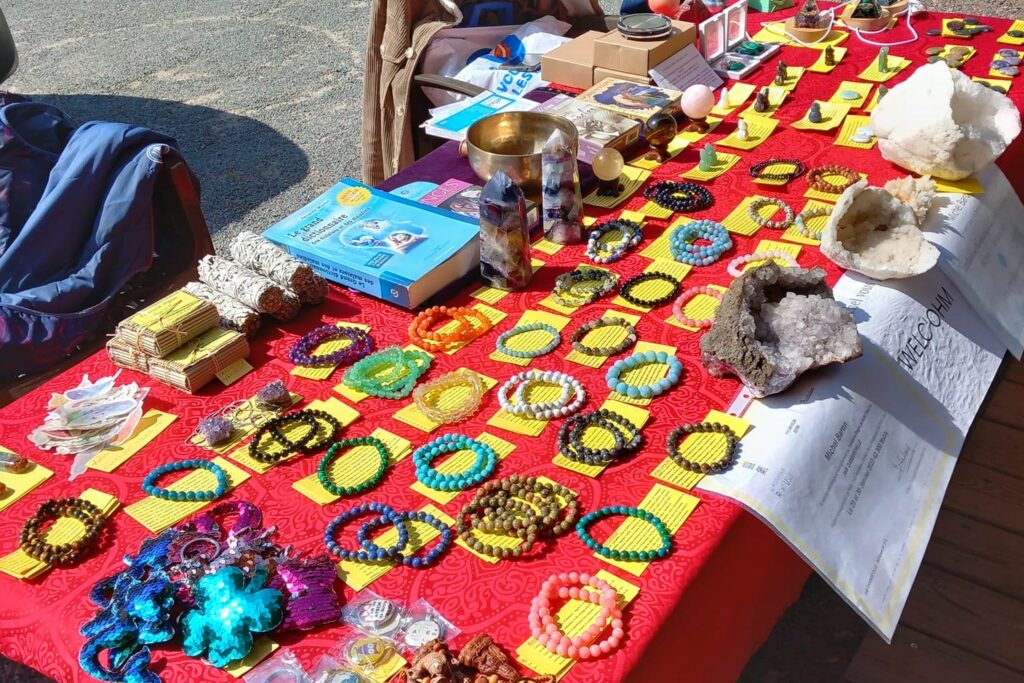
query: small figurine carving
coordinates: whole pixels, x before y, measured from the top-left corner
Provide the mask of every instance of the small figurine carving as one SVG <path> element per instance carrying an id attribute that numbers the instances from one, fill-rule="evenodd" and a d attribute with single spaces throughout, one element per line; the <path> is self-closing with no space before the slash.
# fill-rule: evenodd
<path id="1" fill-rule="evenodd" d="M 479 634 L 463 647 L 458 656 L 459 663 L 473 669 L 486 676 L 497 675 L 499 681 L 514 682 L 520 677 L 516 668 L 511 664 L 511 660 L 487 634 Z"/>
<path id="2" fill-rule="evenodd" d="M 713 146 L 708 142 L 700 151 L 700 160 L 698 166 L 699 170 L 705 172 L 710 172 L 717 163 L 717 154 Z"/>
<path id="3" fill-rule="evenodd" d="M 754 111 L 758 113 L 764 113 L 768 110 L 770 105 L 768 97 L 768 92 L 767 88 L 763 88 L 758 93 L 755 98 L 753 106 Z"/>
<path id="4" fill-rule="evenodd" d="M 820 13 L 816 0 L 805 0 L 801 8 L 795 17 L 794 24 L 795 28 L 812 29 L 820 28 L 822 24 Z"/>
<path id="5" fill-rule="evenodd" d="M 834 48 L 830 45 L 826 47 L 824 53 L 824 62 L 826 66 L 836 66 L 835 55 Z"/>
<path id="6" fill-rule="evenodd" d="M 444 642 L 435 639 L 421 646 L 415 655 L 406 675 L 408 683 L 454 683 L 456 679 L 457 660 Z"/>
<path id="7" fill-rule="evenodd" d="M 886 73 L 889 71 L 888 62 L 889 47 L 884 46 L 879 49 L 877 66 L 880 73 Z"/>
<path id="8" fill-rule="evenodd" d="M 860 0 L 851 14 L 851 18 L 863 18 L 876 19 L 882 17 L 882 10 L 877 0 Z"/>
<path id="9" fill-rule="evenodd" d="M 784 62 L 780 61 L 778 65 L 774 81 L 774 85 L 783 86 L 788 78 L 788 73 L 787 66 Z"/>
<path id="10" fill-rule="evenodd" d="M 718 105 L 717 103 L 718 108 L 724 110 L 729 108 L 729 91 L 727 86 L 723 86 L 719 96 Z"/>
<path id="11" fill-rule="evenodd" d="M 624 185 L 620 180 L 625 163 L 621 153 L 613 148 L 602 148 L 594 157 L 592 161 L 592 169 L 599 182 L 597 193 L 600 196 L 618 197 L 624 189 Z"/>
<path id="12" fill-rule="evenodd" d="M 669 146 L 678 132 L 677 124 L 674 118 L 669 114 L 663 112 L 655 114 L 648 119 L 645 125 L 645 138 L 652 149 L 647 158 L 661 162 L 667 161 L 671 157 Z"/>
<path id="13" fill-rule="evenodd" d="M 737 140 L 748 140 L 748 125 L 746 119 L 740 118 L 737 125 L 736 136 Z"/>
<path id="14" fill-rule="evenodd" d="M 814 102 L 811 106 L 807 116 L 809 122 L 817 124 L 822 122 L 823 118 L 819 102 Z"/>

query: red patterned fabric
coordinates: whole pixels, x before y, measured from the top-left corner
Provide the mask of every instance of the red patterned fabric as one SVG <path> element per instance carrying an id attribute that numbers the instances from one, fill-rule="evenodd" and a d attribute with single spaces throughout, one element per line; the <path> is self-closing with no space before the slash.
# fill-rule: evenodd
<path id="1" fill-rule="evenodd" d="M 465 635 L 488 631 L 511 653 L 528 637 L 527 606 L 542 580 L 553 571 L 606 569 L 641 586 L 640 594 L 626 612 L 626 645 L 605 660 L 577 663 L 565 679 L 574 683 L 671 680 L 733 681 L 807 578 L 808 568 L 769 530 L 729 501 L 697 492 L 702 502 L 675 537 L 675 551 L 638 579 L 596 560 L 572 533 L 562 538 L 545 555 L 526 561 L 489 564 L 456 547 L 433 569 L 422 571 L 396 567 L 371 587 L 386 597 L 409 602 L 424 596 Z M 144 497 L 139 484 L 151 469 L 172 459 L 206 456 L 207 452 L 183 444 L 200 419 L 226 403 L 249 396 L 271 379 L 282 378 L 306 400 L 330 397 L 341 372 L 322 384 L 290 376 L 286 352 L 297 336 L 324 321 L 355 320 L 370 325 L 377 345 L 404 344 L 410 315 L 372 299 L 335 289 L 326 304 L 281 327 L 270 326 L 255 340 L 250 361 L 257 369 L 230 388 L 213 385 L 192 397 L 125 370 L 121 377 L 153 386 L 147 405 L 180 416 L 170 428 L 112 475 L 90 472 L 72 483 L 67 482 L 68 459 L 35 450 L 25 437 L 43 418 L 50 393 L 74 386 L 84 372 L 95 378 L 114 371 L 102 352 L 0 411 L 0 443 L 55 470 L 56 476 L 0 515 L 0 555 L 16 550 L 19 527 L 44 499 L 98 488 L 129 504 Z M 664 438 L 674 426 L 728 405 L 740 386 L 734 381 L 709 378 L 699 363 L 698 335 L 663 324 L 669 305 L 642 319 L 638 327 L 643 340 L 675 346 L 686 370 L 684 382 L 654 402 L 642 453 L 592 479 L 553 466 L 557 424 L 532 440 L 484 424 L 498 407 L 492 390 L 480 414 L 457 430 L 474 436 L 484 429 L 515 444 L 517 449 L 498 467 L 498 476 L 519 473 L 550 476 L 579 492 L 585 510 L 609 504 L 636 505 L 657 481 L 648 475 L 664 457 Z M 76 568 L 51 571 L 34 582 L 21 582 L 0 574 L 0 652 L 62 681 L 90 680 L 77 666 L 80 626 L 94 614 L 86 594 L 97 580 L 121 569 L 121 555 L 134 552 L 149 533 L 127 515 L 116 514 L 104 549 Z M 799 210 L 806 183 L 799 179 L 780 191 L 751 184 L 746 167 L 770 157 L 798 157 L 810 166 L 838 162 L 868 173 L 873 185 L 904 174 L 874 152 L 832 146 L 835 133 L 805 133 L 788 128 L 815 99 L 828 99 L 841 79 L 853 80 L 877 53 L 851 36 L 845 61 L 829 75 L 807 73 L 778 115 L 783 125 L 759 148 L 745 153 L 735 169 L 710 184 L 716 203 L 695 217 L 721 219 L 747 194 L 779 196 Z M 230 495 L 261 506 L 267 524 L 278 525 L 280 541 L 310 552 L 322 552 L 322 532 L 329 519 L 355 501 L 319 506 L 294 491 L 290 483 L 315 471 L 319 457 L 307 457 L 254 476 Z M 549 292 L 555 277 L 582 260 L 582 247 L 568 247 L 555 256 L 535 254 L 547 263 L 528 293 L 509 295 L 496 306 L 510 315 L 499 328 L 506 329 Z M 431 375 L 467 365 L 502 382 L 519 368 L 490 360 L 496 330 L 453 356 L 438 355 Z M 163 680 L 175 683 L 230 681 L 227 675 L 184 655 L 174 645 L 156 649 L 154 657 Z M 347 429 L 348 435 L 364 435 L 380 425 L 419 444 L 432 438 L 390 418 L 405 403 L 371 399 L 357 405 L 363 417 Z M 408 488 L 415 479 L 410 459 L 389 471 L 382 486 L 359 500 L 384 500 L 401 509 L 419 508 L 428 501 Z M 309 666 L 348 633 L 346 626 L 278 637 Z M 736 249 L 720 262 L 689 274 L 685 285 L 727 284 L 726 263 L 733 254 L 751 252 L 760 239 L 778 239 L 778 231 L 763 229 L 752 238 L 734 237 Z M 564 342 L 555 354 L 535 360 L 531 367 L 565 369 L 579 377 L 591 391 L 590 408 L 605 397 L 604 373 L 562 362 L 569 345 Z M 963 67 L 968 75 L 983 75 L 1007 21 L 986 19 L 996 29 L 969 42 L 980 52 Z M 653 181 L 675 176 L 698 162 L 698 144 L 655 172 Z M 917 43 L 891 50 L 922 65 L 925 47 L 958 41 L 922 37 Z M 840 273 L 813 248 L 804 247 L 798 260 L 803 266 L 823 265 L 833 281 Z M 809 66 L 818 55 L 814 50 L 784 48 L 782 58 L 793 66 Z M 650 261 L 633 255 L 612 267 L 623 276 L 639 273 Z M 611 306 L 608 297 L 576 314 L 567 332 Z M 1020 192 L 1023 164 L 1009 165 L 1018 145 L 1001 162 Z M 735 128 L 735 114 L 706 139 L 713 143 Z M 939 26 L 939 14 L 914 21 L 919 31 Z M 768 83 L 775 71 L 772 63 L 751 78 L 758 84 Z M 667 223 L 650 222 L 643 247 L 659 234 Z M 443 509 L 453 516 L 472 494 L 464 493 Z M 639 194 L 620 208 L 637 209 L 645 203 Z M 1018 83 L 1011 95 L 1020 107 L 1024 86 Z M 451 303 L 473 303 L 464 292 Z M 885 39 L 903 36 L 899 29 Z"/>

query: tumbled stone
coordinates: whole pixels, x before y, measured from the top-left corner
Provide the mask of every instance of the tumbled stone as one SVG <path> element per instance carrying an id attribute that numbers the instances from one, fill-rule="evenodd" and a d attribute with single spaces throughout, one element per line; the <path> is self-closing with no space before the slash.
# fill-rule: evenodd
<path id="1" fill-rule="evenodd" d="M 924 32 L 928 36 L 940 36 L 942 32 L 938 29 L 929 29 Z"/>

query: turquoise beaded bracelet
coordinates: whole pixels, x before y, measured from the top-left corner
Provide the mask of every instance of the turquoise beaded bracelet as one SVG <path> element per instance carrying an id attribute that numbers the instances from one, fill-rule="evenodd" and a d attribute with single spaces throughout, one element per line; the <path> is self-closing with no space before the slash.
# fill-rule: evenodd
<path id="1" fill-rule="evenodd" d="M 496 342 L 496 347 L 499 352 L 517 358 L 532 359 L 552 352 L 561 342 L 560 331 L 551 325 L 540 322 L 534 322 L 512 328 L 499 336 Z M 535 331 L 543 331 L 552 336 L 551 341 L 542 348 L 528 351 L 512 349 L 507 346 L 507 342 L 511 337 L 529 333 Z"/>
<path id="2" fill-rule="evenodd" d="M 368 490 L 376 485 L 383 477 L 391 458 L 391 454 L 385 443 L 376 437 L 366 436 L 367 437 L 347 438 L 333 444 L 319 463 L 317 475 L 319 481 L 325 490 L 337 496 L 345 496 L 354 495 Z M 361 446 L 365 445 L 374 446 L 380 461 L 374 475 L 364 482 L 353 486 L 342 486 L 335 483 L 330 478 L 329 469 L 332 462 L 338 456 L 339 452 L 345 448 Z"/>
<path id="3" fill-rule="evenodd" d="M 669 237 L 669 250 L 675 260 L 693 266 L 703 266 L 712 264 L 734 245 L 725 226 L 720 223 L 708 220 L 698 220 L 682 225 L 673 230 Z M 706 245 L 696 243 L 702 239 L 710 243 Z"/>
<path id="4" fill-rule="evenodd" d="M 683 368 L 682 363 L 674 356 L 662 351 L 645 351 L 636 353 L 626 358 L 615 362 L 606 375 L 607 386 L 614 391 L 632 398 L 650 398 L 660 395 L 676 384 L 681 377 Z M 655 363 L 666 364 L 668 368 L 668 374 L 663 378 L 650 384 L 637 386 L 631 385 L 620 379 L 621 375 L 631 369 Z"/>
<path id="5" fill-rule="evenodd" d="M 615 560 L 644 561 L 656 560 L 665 558 L 672 549 L 672 539 L 665 524 L 654 514 L 636 507 L 616 506 L 607 506 L 599 509 L 585 515 L 578 521 L 576 528 L 577 534 L 585 545 L 603 557 Z M 613 516 L 619 515 L 644 520 L 653 526 L 660 538 L 661 544 L 659 548 L 648 550 L 621 550 L 609 548 L 595 540 L 589 533 L 589 527 L 600 520 Z"/>
<path id="6" fill-rule="evenodd" d="M 487 444 L 460 434 L 447 434 L 420 447 L 413 454 L 417 479 L 426 486 L 440 491 L 457 491 L 469 488 L 481 482 L 491 474 L 496 466 L 497 456 L 494 450 Z M 469 469 L 455 474 L 443 474 L 432 467 L 431 463 L 444 454 L 459 451 L 466 449 L 472 450 L 477 457 Z"/>
<path id="7" fill-rule="evenodd" d="M 147 475 L 142 484 L 142 489 L 151 496 L 172 501 L 209 501 L 221 497 L 226 492 L 228 485 L 227 474 L 223 468 L 213 462 L 199 459 L 189 459 L 159 466 Z M 155 483 L 161 476 L 175 471 L 205 469 L 213 473 L 217 481 L 216 489 L 201 491 L 174 491 L 156 486 Z"/>

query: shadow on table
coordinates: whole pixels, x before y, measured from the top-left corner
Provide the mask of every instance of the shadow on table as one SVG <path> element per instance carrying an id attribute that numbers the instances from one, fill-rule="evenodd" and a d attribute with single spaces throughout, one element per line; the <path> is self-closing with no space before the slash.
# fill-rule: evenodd
<path id="1" fill-rule="evenodd" d="M 73 94 L 40 94 L 31 96 L 33 100 L 53 105 L 65 111 L 79 124 L 92 120 L 118 121 L 144 126 L 175 137 L 185 160 L 201 182 L 203 209 L 212 235 L 235 222 L 259 205 L 301 181 L 309 171 L 308 158 L 300 147 L 273 128 L 257 120 L 208 107 L 167 100 L 111 95 Z"/>
<path id="2" fill-rule="evenodd" d="M 52 679 L 27 667 L 20 665 L 0 656 L 0 679 L 6 683 L 53 683 Z"/>

